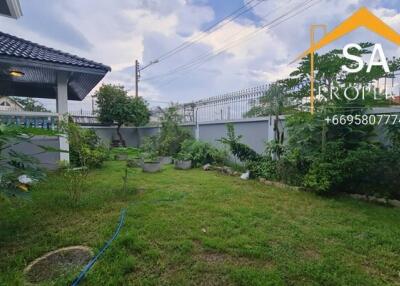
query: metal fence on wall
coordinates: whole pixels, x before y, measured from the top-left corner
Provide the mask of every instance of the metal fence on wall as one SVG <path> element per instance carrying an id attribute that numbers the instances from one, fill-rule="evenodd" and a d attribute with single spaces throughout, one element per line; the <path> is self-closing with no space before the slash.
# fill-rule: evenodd
<path id="1" fill-rule="evenodd" d="M 182 112 L 185 122 L 202 122 L 226 120 L 236 120 L 246 118 L 249 111 L 260 103 L 260 99 L 263 97 L 269 86 L 269 84 L 255 87 L 212 97 L 195 102 L 182 105 Z"/>

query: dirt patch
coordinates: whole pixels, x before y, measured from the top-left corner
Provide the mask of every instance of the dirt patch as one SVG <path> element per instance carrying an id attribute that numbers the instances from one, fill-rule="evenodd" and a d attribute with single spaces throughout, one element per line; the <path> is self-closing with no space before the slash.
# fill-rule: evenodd
<path id="1" fill-rule="evenodd" d="M 195 255 L 195 259 L 206 263 L 210 265 L 223 265 L 240 266 L 244 266 L 262 268 L 268 268 L 272 267 L 272 262 L 259 259 L 251 259 L 246 257 L 240 256 L 235 256 L 224 253 L 206 251 L 199 254 Z"/>
<path id="2" fill-rule="evenodd" d="M 307 258 L 305 259 L 315 260 L 319 260 L 321 257 L 320 253 L 316 250 L 312 249 L 304 249 L 306 250 L 302 251 L 303 257 Z"/>
<path id="3" fill-rule="evenodd" d="M 69 274 L 72 271 L 78 269 L 86 264 L 90 260 L 93 255 L 93 253 L 90 248 L 83 246 L 73 246 L 59 249 L 48 253 L 37 259 L 28 265 L 24 271 L 25 276 L 28 282 L 33 283 L 38 283 L 54 279 L 61 276 Z"/>

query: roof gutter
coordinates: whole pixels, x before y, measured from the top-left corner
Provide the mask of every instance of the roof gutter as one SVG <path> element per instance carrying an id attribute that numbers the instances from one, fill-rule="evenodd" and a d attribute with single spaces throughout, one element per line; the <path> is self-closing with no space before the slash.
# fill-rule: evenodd
<path id="1" fill-rule="evenodd" d="M 10 14 L 6 15 L 12 18 L 17 19 L 21 17 L 23 15 L 22 12 L 21 6 L 19 0 L 5 0 L 10 12 Z"/>

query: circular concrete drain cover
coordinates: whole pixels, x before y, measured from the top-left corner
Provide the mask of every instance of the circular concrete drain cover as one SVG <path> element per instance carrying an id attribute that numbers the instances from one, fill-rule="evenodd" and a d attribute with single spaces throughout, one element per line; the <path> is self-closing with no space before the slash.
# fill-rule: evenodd
<path id="1" fill-rule="evenodd" d="M 93 253 L 90 248 L 83 246 L 74 246 L 63 248 L 50 252 L 35 260 L 25 268 L 24 273 L 28 282 L 33 283 L 38 283 L 58 278 L 58 277 L 70 274 L 71 271 L 75 271 L 79 269 L 87 263 L 93 255 Z"/>

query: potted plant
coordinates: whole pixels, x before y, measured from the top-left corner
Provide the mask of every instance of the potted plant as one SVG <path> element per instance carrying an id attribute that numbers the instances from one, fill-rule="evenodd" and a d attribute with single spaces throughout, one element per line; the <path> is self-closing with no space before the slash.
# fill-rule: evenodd
<path id="1" fill-rule="evenodd" d="M 158 156 L 158 149 L 157 138 L 156 136 L 152 136 L 150 137 L 146 137 L 143 142 L 141 148 L 142 152 L 141 161 L 140 163 L 142 168 L 144 172 L 154 173 L 160 171 L 162 166 Z"/>
<path id="2" fill-rule="evenodd" d="M 159 156 L 158 158 L 162 165 L 165 165 L 172 164 L 173 161 L 171 156 Z"/>
<path id="3" fill-rule="evenodd" d="M 161 171 L 161 169 L 162 165 L 157 156 L 157 154 L 153 153 L 144 153 L 142 159 L 141 165 L 144 172 L 153 173 Z"/>
<path id="4" fill-rule="evenodd" d="M 182 151 L 177 154 L 177 155 L 174 162 L 175 164 L 175 168 L 181 170 L 186 170 L 191 168 L 192 166 L 191 154 L 183 151 Z"/>

